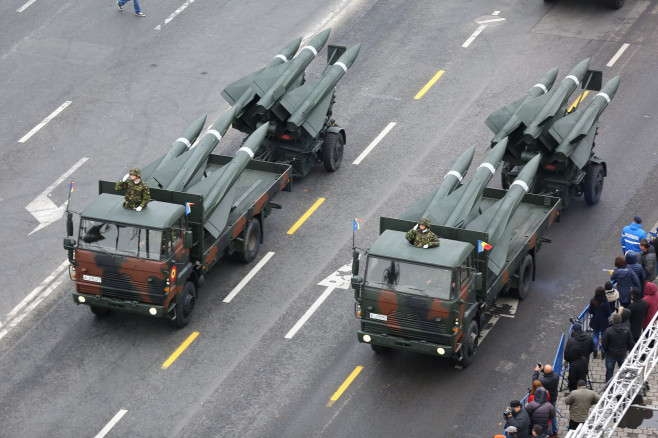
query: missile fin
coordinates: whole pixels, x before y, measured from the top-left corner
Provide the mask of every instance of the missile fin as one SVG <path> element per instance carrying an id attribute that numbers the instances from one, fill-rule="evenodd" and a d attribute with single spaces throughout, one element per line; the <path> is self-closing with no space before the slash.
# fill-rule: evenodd
<path id="1" fill-rule="evenodd" d="M 232 209 L 232 205 L 235 198 L 235 194 L 237 189 L 237 183 L 229 191 L 212 213 L 209 219 L 206 221 L 205 228 L 208 232 L 212 234 L 214 238 L 218 238 L 228 223 L 229 215 Z"/>
<path id="2" fill-rule="evenodd" d="M 316 137 L 324 125 L 325 119 L 334 96 L 334 91 L 332 90 L 331 92 L 327 93 L 325 97 L 320 101 L 306 119 L 302 126 L 312 137 Z"/>
<path id="3" fill-rule="evenodd" d="M 497 110 L 493 111 L 485 121 L 486 126 L 488 126 L 494 133 L 498 133 L 517 110 L 525 98 L 524 97 L 503 107 Z"/>
<path id="4" fill-rule="evenodd" d="M 488 267 L 496 276 L 500 274 L 502 270 L 506 263 L 509 247 L 511 239 L 511 234 L 508 226 L 508 229 L 505 231 L 500 239 L 498 244 L 496 244 L 490 252 L 488 259 Z"/>
<path id="5" fill-rule="evenodd" d="M 427 209 L 437 192 L 438 188 L 429 193 L 411 207 L 406 210 L 401 216 L 400 214 L 400 219 L 412 221 L 416 221 L 420 219 Z M 433 224 L 435 220 L 430 219 Z"/>
<path id="6" fill-rule="evenodd" d="M 164 158 L 166 154 L 163 154 L 163 155 L 159 157 L 147 165 L 142 167 L 140 170 L 141 170 L 142 180 L 146 181 L 151 177 L 153 172 Z"/>
<path id="7" fill-rule="evenodd" d="M 224 88 L 221 94 L 224 99 L 232 105 L 249 89 L 252 83 L 263 71 L 265 69 L 263 68 L 249 75 L 239 79 L 233 82 Z"/>
<path id="8" fill-rule="evenodd" d="M 167 187 L 180 171 L 190 154 L 192 150 L 188 150 L 179 156 L 170 161 L 151 175 L 145 181 L 149 187 L 159 187 L 160 184 L 163 187 Z"/>
<path id="9" fill-rule="evenodd" d="M 289 113 L 287 114 L 292 114 L 298 109 L 314 88 L 319 82 L 321 78 L 317 78 L 308 82 L 303 85 L 292 90 L 286 93 L 281 100 L 280 105 Z"/>
<path id="10" fill-rule="evenodd" d="M 573 152 L 569 157 L 573 162 L 579 169 L 583 169 L 589 160 L 592 148 L 592 144 L 596 133 L 597 124 L 594 124 L 588 133 L 580 142 Z"/>
<path id="11" fill-rule="evenodd" d="M 252 83 L 252 87 L 259 97 L 262 97 L 274 84 L 288 67 L 290 66 L 289 63 L 283 63 L 271 68 L 270 68 L 264 73 L 258 76 Z M 239 82 L 239 80 L 235 82 Z"/>

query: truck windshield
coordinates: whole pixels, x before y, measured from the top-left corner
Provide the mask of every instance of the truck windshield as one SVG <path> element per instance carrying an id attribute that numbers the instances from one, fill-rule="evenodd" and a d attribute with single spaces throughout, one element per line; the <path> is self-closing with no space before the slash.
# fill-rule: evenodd
<path id="1" fill-rule="evenodd" d="M 166 234 L 161 230 L 143 228 L 83 218 L 80 223 L 79 248 L 126 256 L 134 256 L 154 260 L 162 260 L 167 254 L 167 242 Z"/>
<path id="2" fill-rule="evenodd" d="M 440 299 L 451 299 L 453 270 L 438 267 L 416 264 L 370 256 L 368 258 L 365 277 L 365 284 L 375 285 L 396 291 L 427 296 Z"/>

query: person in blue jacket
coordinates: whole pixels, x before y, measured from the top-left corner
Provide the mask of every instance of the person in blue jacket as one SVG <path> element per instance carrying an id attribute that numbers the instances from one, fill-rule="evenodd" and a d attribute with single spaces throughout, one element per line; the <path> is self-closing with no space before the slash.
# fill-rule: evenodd
<path id="1" fill-rule="evenodd" d="M 615 282 L 616 288 L 619 292 L 619 304 L 626 308 L 629 305 L 631 300 L 630 291 L 632 287 L 640 289 L 640 282 L 637 276 L 633 270 L 627 268 L 627 264 L 624 257 L 618 256 L 615 260 L 615 268 L 610 278 L 611 282 Z"/>
<path id="2" fill-rule="evenodd" d="M 622 251 L 625 255 L 627 251 L 631 250 L 637 253 L 641 251 L 639 243 L 641 239 L 647 239 L 647 232 L 643 230 L 641 225 L 642 219 L 639 215 L 635 215 L 632 223 L 622 229 L 621 242 Z"/>

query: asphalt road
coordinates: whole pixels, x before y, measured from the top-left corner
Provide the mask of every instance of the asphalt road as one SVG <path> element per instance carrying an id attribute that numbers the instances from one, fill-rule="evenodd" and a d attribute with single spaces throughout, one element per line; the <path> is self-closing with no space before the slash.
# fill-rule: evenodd
<path id="1" fill-rule="evenodd" d="M 2 279 L 5 289 L 0 307 L 0 354 L 0 435 L 11 437 L 95 436 L 111 425 L 107 436 L 233 437 L 386 436 L 486 437 L 497 433 L 503 407 L 528 387 L 534 362 L 550 362 L 570 315 L 581 312 L 618 253 L 618 232 L 638 213 L 651 226 L 658 218 L 653 189 L 656 185 L 658 10 L 655 1 L 629 0 L 622 10 L 611 11 L 593 1 L 464 2 L 389 0 L 196 2 L 142 0 L 146 18 L 133 17 L 130 3 L 120 13 L 114 4 L 36 1 L 17 13 L 24 3 L 12 1 L 0 4 L 0 93 L 4 106 L 0 123 L 4 144 L 0 152 L 0 238 L 4 244 Z M 348 135 L 342 169 L 331 175 L 319 167 L 275 200 L 284 207 L 268 218 L 260 259 L 269 251 L 275 254 L 229 304 L 221 301 L 254 266 L 228 261 L 209 275 L 191 325 L 179 331 L 163 322 L 120 313 L 101 320 L 72 302 L 61 240 L 66 235 L 60 207 L 66 202 L 69 180 L 77 183 L 69 206 L 78 212 L 96 196 L 98 178 L 113 180 L 162 154 L 192 121 L 205 112 L 211 122 L 228 107 L 219 94 L 226 84 L 265 65 L 287 42 L 300 35 L 307 37 L 331 25 L 330 44 L 362 44 L 360 56 L 339 84 L 333 113 Z M 490 112 L 522 96 L 551 67 L 560 66 L 559 81 L 575 64 L 585 58 L 608 79 L 621 73 L 623 83 L 602 118 L 595 152 L 609 164 L 601 202 L 592 208 L 577 200 L 548 232 L 553 241 L 539 252 L 532 294 L 519 305 L 515 318 L 502 318 L 486 337 L 471 368 L 456 370 L 450 362 L 400 351 L 381 357 L 356 341 L 353 293 L 343 283 L 332 289 L 323 281 L 351 261 L 352 218 L 364 220 L 356 245 L 365 248 L 376 239 L 380 215 L 396 216 L 436 186 L 465 147 L 477 145 L 473 166 L 483 157 L 492 134 L 483 123 Z M 285 233 L 318 198 L 327 199 L 293 235 Z M 232 155 L 243 136 L 231 132 L 216 151 Z M 394 126 L 358 166 L 351 163 L 392 122 Z M 194 332 L 199 334 L 167 369 L 162 364 Z M 291 330 L 321 295 L 326 298 L 292 337 Z M 311 78 L 323 69 L 324 50 L 308 71 Z M 441 69 L 445 73 L 418 99 L 413 98 Z M 462 47 L 484 21 L 496 18 L 470 44 Z M 28 138 L 31 130 L 64 104 L 62 111 Z M 329 402 L 350 375 L 354 378 L 335 401 Z M 629 47 L 608 67 L 624 43 Z"/>

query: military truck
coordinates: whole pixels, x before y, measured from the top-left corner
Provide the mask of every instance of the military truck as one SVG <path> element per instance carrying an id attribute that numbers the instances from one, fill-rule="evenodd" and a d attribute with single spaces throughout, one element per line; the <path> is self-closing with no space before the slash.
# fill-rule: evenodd
<path id="1" fill-rule="evenodd" d="M 75 303 L 89 306 L 94 315 L 103 316 L 114 310 L 168 319 L 175 327 L 183 327 L 190 322 L 197 300 L 197 290 L 203 286 L 208 273 L 224 256 L 233 256 L 246 263 L 255 258 L 263 238 L 264 223 L 273 208 L 280 208 L 271 201 L 281 190 L 291 190 L 292 169 L 288 165 L 251 160 L 266 135 L 266 124 L 252 134 L 234 157 L 211 154 L 221 135 L 228 128 L 233 115 L 229 110 L 211 127 L 197 146 L 189 148 L 202 128 L 205 116 L 195 122 L 167 153 L 141 170 L 142 179 L 149 182 L 151 200 L 141 211 L 125 208 L 123 192 L 117 191 L 113 181 L 99 181 L 99 196 L 80 213 L 78 239 L 73 238 L 73 220 L 71 211 L 67 216 L 67 237 L 63 241 L 70 263 L 70 272 L 76 287 L 73 297 Z"/>
<path id="2" fill-rule="evenodd" d="M 345 130 L 338 125 L 332 115 L 336 85 L 356 59 L 360 50 L 360 43 L 347 50 L 345 46 L 328 45 L 327 66 L 318 78 L 306 82 L 305 69 L 325 45 L 331 30 L 327 29 L 314 36 L 297 54 L 302 38 L 291 40 L 267 66 L 228 85 L 222 92 L 222 96 L 237 109 L 232 127 L 249 135 L 263 123 L 269 124 L 269 130 L 263 146 L 257 156 L 261 160 L 291 164 L 295 176 L 303 177 L 308 174 L 315 165 L 322 163 L 327 171 L 335 172 L 341 165 L 346 136 Z"/>
<path id="3" fill-rule="evenodd" d="M 602 0 L 602 2 L 612 9 L 619 9 L 624 5 L 625 1 L 626 0 Z M 555 0 L 544 0 L 544 2 L 549 3 L 553 3 L 557 1 Z"/>
<path id="4" fill-rule="evenodd" d="M 489 154 L 472 179 L 464 185 L 457 186 L 473 155 L 470 150 L 461 157 L 439 187 L 397 218 L 382 217 L 380 221 L 380 235 L 366 253 L 365 272 L 359 276 L 360 253 L 354 250 L 352 286 L 355 299 L 355 313 L 360 322 L 357 341 L 371 345 L 375 353 L 383 353 L 393 348 L 453 359 L 462 367 L 468 367 L 473 361 L 486 313 L 499 295 L 508 292 L 522 299 L 528 295 L 538 253 L 543 243 L 551 241 L 543 235 L 556 218 L 561 199 L 547 196 L 527 194 L 534 181 L 540 158 L 539 154 L 528 163 L 508 190 L 485 188 L 486 173 L 493 174 L 496 166 L 490 162 L 494 157 L 498 162 L 505 144 Z M 430 229 L 439 237 L 439 246 L 435 248 L 415 247 L 406 240 L 406 233 L 413 229 L 421 218 L 433 219 Z M 457 203 L 448 214 L 444 213 L 456 198 Z M 461 210 L 453 219 L 444 219 Z"/>

